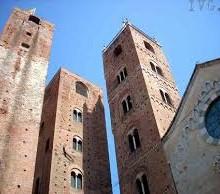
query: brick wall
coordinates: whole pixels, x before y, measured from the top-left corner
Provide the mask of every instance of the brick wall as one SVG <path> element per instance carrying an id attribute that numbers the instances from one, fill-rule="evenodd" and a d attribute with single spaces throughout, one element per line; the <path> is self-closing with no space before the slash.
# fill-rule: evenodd
<path id="1" fill-rule="evenodd" d="M 51 44 L 53 26 L 45 21 L 40 21 L 40 25 L 28 20 L 31 12 L 15 9 L 7 22 L 0 39 L 0 126 L 1 130 L 0 141 L 0 193 L 23 193 L 31 194 L 32 188 L 38 138 L 44 92 L 46 75 Z M 23 42 L 26 46 L 22 46 Z"/>
<path id="2" fill-rule="evenodd" d="M 176 193 L 170 170 L 161 144 L 160 136 L 166 131 L 168 126 L 174 115 L 178 100 L 178 93 L 172 91 L 173 106 L 168 110 L 165 109 L 166 105 L 162 102 L 160 95 L 157 92 L 155 84 L 159 84 L 161 79 L 165 82 L 165 78 L 160 78 L 156 79 L 146 75 L 145 70 L 149 68 L 148 60 L 152 57 L 161 61 L 166 61 L 158 44 L 134 26 L 127 23 L 118 35 L 104 51 L 103 56 L 105 76 L 108 94 L 108 98 L 111 114 L 112 128 L 116 145 L 116 150 L 120 184 L 120 189 L 122 194 L 132 194 L 137 193 L 136 180 L 138 174 L 142 173 L 146 174 L 148 182 L 150 193 L 158 194 L 165 193 Z M 138 130 L 141 146 L 133 152 L 130 151 L 128 137 L 131 130 L 136 128 Z M 127 95 L 131 95 L 132 109 L 126 113 L 123 112 L 122 101 Z M 117 82 L 117 76 L 124 67 L 127 69 L 127 78 L 119 84 Z M 166 68 L 162 67 L 164 74 L 167 78 L 166 82 L 174 87 L 174 82 L 171 75 L 168 71 L 168 64 Z M 155 54 L 151 54 L 150 51 L 143 47 L 143 40 L 149 42 L 155 50 Z M 115 48 L 121 44 L 122 52 L 117 56 L 114 55 Z M 162 105 L 157 105 L 152 99 L 152 95 L 156 95 Z M 165 118 L 169 115 L 170 119 Z M 161 130 L 165 128 L 163 132 Z"/>
<path id="3" fill-rule="evenodd" d="M 96 194 L 111 193 L 111 185 L 106 133 L 104 111 L 102 100 L 102 93 L 100 89 L 82 78 L 63 69 L 61 69 L 46 90 L 42 120 L 44 122 L 45 134 L 42 133 L 42 142 L 39 141 L 43 148 L 39 158 L 40 167 L 43 172 L 42 165 L 45 159 L 44 154 L 45 143 L 49 133 L 51 145 L 50 150 L 51 158 L 50 162 L 45 162 L 51 165 L 46 173 L 47 173 L 47 178 L 41 182 L 41 188 L 43 193 L 55 193 L 59 194 L 64 193 L 76 193 Z M 71 172 L 75 170 L 80 171 L 83 176 L 83 186 L 82 190 L 76 190 L 71 185 Z M 88 89 L 88 98 L 76 92 L 76 82 L 83 83 Z M 75 137 L 80 138 L 83 143 L 83 151 L 79 152 L 73 149 L 73 138 Z M 83 116 L 83 122 L 75 122 L 73 113 L 74 109 L 81 111 Z M 37 173 L 35 179 L 41 176 L 41 173 Z"/>

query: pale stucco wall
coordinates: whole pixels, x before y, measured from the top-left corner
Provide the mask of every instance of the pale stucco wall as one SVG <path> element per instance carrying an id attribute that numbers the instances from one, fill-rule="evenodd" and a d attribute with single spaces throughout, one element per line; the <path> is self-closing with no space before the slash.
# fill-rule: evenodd
<path id="1" fill-rule="evenodd" d="M 219 61 L 214 61 L 206 65 L 197 67 L 197 68 L 187 92 L 174 122 L 170 130 L 170 132 L 163 140 L 165 152 L 170 163 L 177 189 L 179 194 L 219 194 L 220 192 L 219 185 L 220 187 L 220 145 L 218 141 L 214 141 L 207 133 L 206 129 L 201 124 L 204 120 L 204 114 L 209 105 L 216 97 L 220 95 L 220 66 Z"/>

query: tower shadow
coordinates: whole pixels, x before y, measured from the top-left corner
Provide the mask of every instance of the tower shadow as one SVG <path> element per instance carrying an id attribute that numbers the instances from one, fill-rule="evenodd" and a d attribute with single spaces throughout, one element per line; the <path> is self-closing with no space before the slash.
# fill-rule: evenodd
<path id="1" fill-rule="evenodd" d="M 108 152 L 107 137 L 105 120 L 104 109 L 102 101 L 101 96 L 99 96 L 94 108 L 90 110 L 85 102 L 83 109 L 83 116 L 84 114 L 83 121 L 83 159 L 84 181 L 84 194 L 110 194 L 112 193 L 110 173 L 109 158 Z"/>

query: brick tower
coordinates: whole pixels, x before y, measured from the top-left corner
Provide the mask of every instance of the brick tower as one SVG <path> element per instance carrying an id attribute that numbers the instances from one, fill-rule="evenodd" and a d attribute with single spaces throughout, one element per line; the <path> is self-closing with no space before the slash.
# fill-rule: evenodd
<path id="1" fill-rule="evenodd" d="M 32 190 L 33 181 L 39 130 L 45 85 L 45 79 L 47 71 L 48 63 L 52 40 L 53 27 L 50 23 L 41 20 L 35 15 L 33 10 L 27 11 L 18 9 L 14 9 L 0 37 L 0 127 L 1 131 L 0 138 L 0 194 L 18 193 L 25 194 L 30 194 Z"/>
<path id="2" fill-rule="evenodd" d="M 45 93 L 41 127 L 39 138 L 37 161 L 35 175 L 35 181 L 33 194 L 43 193 L 44 194 L 68 194 L 72 193 L 83 194 L 111 194 L 111 185 L 106 133 L 104 111 L 102 100 L 102 91 L 97 87 L 82 78 L 63 69 L 61 69 L 54 77 L 47 87 Z"/>
<path id="3" fill-rule="evenodd" d="M 172 194 L 176 193 L 172 175 L 161 144 L 161 139 L 166 132 L 172 120 L 179 102 L 179 95 L 174 81 L 170 72 L 168 63 L 159 44 L 140 30 L 131 24 L 127 22 L 105 50 L 103 52 L 104 69 L 108 95 L 108 99 L 110 108 L 112 125 L 116 146 L 116 150 L 120 184 L 120 189 L 122 194 L 146 194 L 150 193 L 155 194 L 160 194 L 165 193 Z"/>

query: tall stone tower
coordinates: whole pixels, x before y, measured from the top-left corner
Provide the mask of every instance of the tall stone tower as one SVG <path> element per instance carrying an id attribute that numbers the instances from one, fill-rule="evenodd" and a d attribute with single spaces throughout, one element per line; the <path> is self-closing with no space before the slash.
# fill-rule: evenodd
<path id="1" fill-rule="evenodd" d="M 150 193 L 155 194 L 162 194 L 166 193 L 171 194 L 176 193 L 175 187 L 170 169 L 165 156 L 161 143 L 161 139 L 166 132 L 172 120 L 179 102 L 180 98 L 169 68 L 168 63 L 159 44 L 130 23 L 125 23 L 122 29 L 103 52 L 104 69 L 111 115 L 112 127 L 116 145 L 116 150 L 120 184 L 120 189 L 122 194 L 146 194 Z"/>
<path id="2" fill-rule="evenodd" d="M 72 193 L 87 194 L 111 194 L 111 184 L 106 132 L 105 123 L 104 110 L 102 100 L 102 91 L 96 86 L 82 78 L 63 69 L 61 69 L 54 77 L 47 87 L 45 93 L 41 127 L 39 138 L 37 161 L 35 175 L 35 181 L 33 194 L 43 193 L 44 194 L 68 194 Z"/>
<path id="3" fill-rule="evenodd" d="M 33 181 L 39 130 L 45 85 L 45 79 L 47 71 L 48 63 L 52 40 L 53 29 L 53 25 L 40 19 L 34 15 L 33 10 L 27 11 L 18 9 L 14 9 L 0 37 L 0 130 L 0 194 L 6 194 L 13 193 L 30 194 L 32 190 Z"/>

